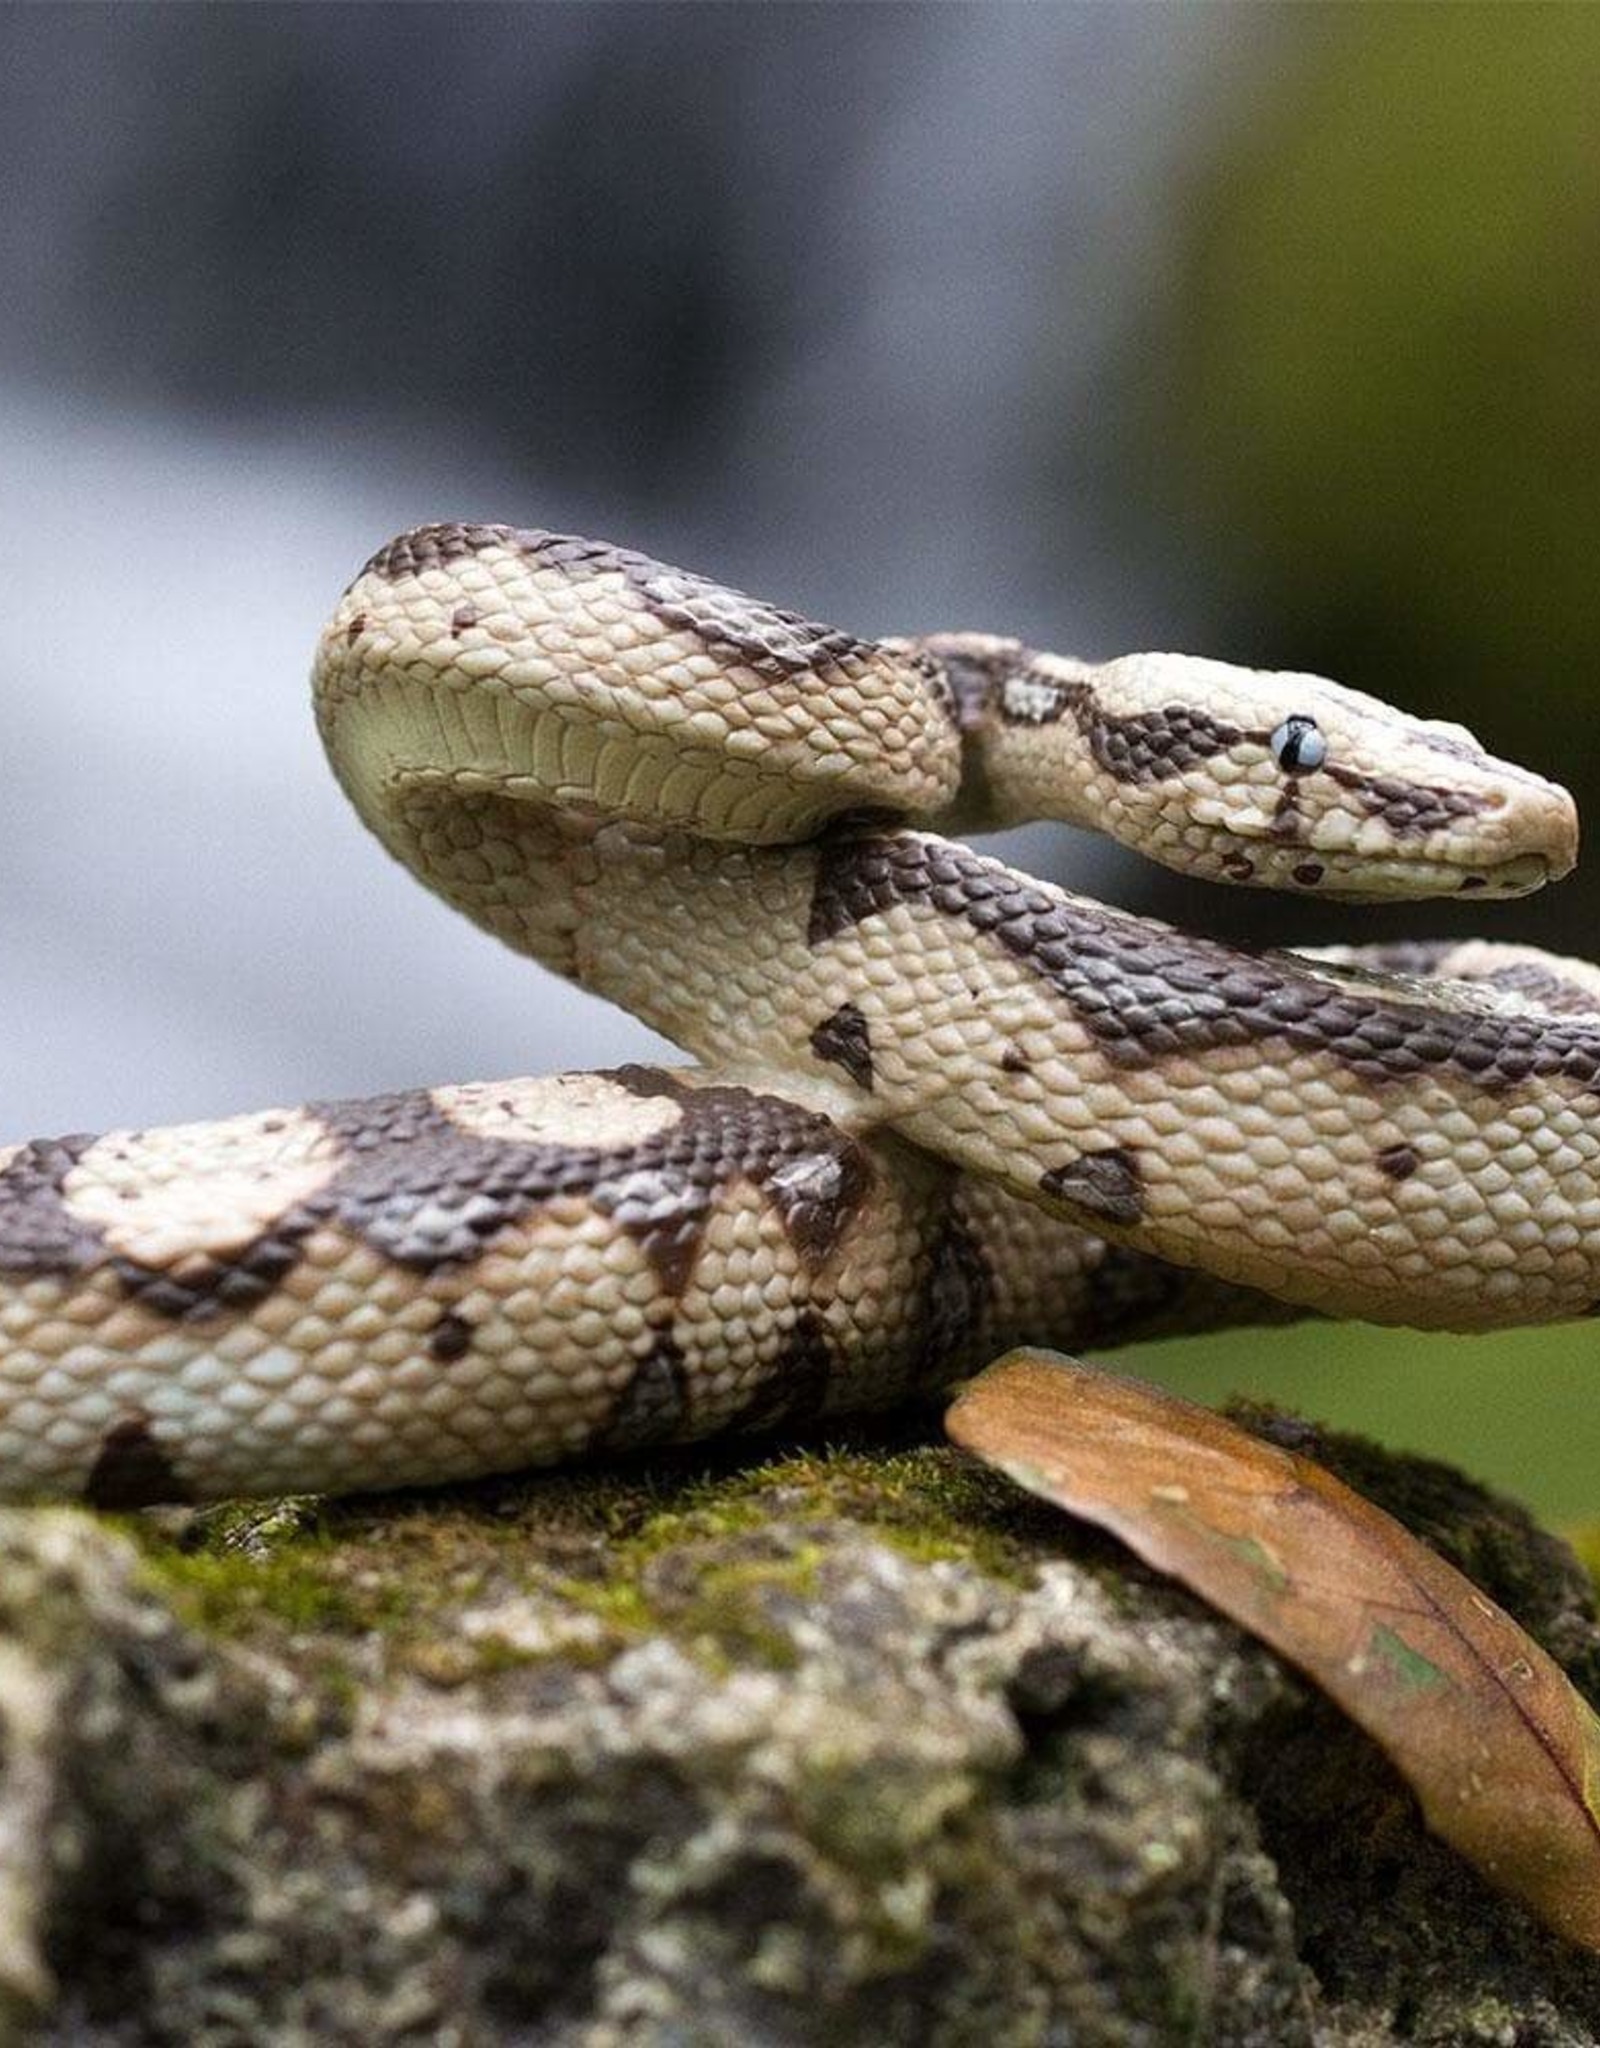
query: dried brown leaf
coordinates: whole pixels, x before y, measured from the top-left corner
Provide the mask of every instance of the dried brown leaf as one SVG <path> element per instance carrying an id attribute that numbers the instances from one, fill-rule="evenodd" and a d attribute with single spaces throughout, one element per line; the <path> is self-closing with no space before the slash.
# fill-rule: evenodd
<path id="1" fill-rule="evenodd" d="M 1036 1351 L 1013 1351 L 961 1393 L 946 1418 L 953 1440 L 1030 1491 L 1106 1529 L 1297 1665 L 1380 1745 L 1414 1790 L 1430 1828 L 1569 1940 L 1600 1951 L 1600 1720 L 1549 1656 L 1498 1606 L 1396 1521 L 1309 1460 L 1254 1438 L 1214 1413 L 1149 1386 Z"/>

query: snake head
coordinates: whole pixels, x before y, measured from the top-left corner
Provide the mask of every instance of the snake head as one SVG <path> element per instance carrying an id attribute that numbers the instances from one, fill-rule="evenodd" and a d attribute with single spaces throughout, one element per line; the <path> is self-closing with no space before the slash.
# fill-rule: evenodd
<path id="1" fill-rule="evenodd" d="M 1359 899 L 1450 895 L 1517 897 L 1571 871 L 1577 856 L 1578 816 L 1570 794 L 1536 774 L 1490 756 L 1465 727 L 1408 716 L 1375 698 L 1312 675 L 1247 670 L 1200 658 L 1155 653 L 1130 655 L 1096 667 L 1047 655 L 1027 655 L 996 688 L 984 720 L 992 782 L 1013 814 L 1060 815 L 1101 829 L 1167 865 L 1223 882 Z M 1043 763 L 1057 782 L 1077 788 L 1069 806 L 1052 803 Z"/>

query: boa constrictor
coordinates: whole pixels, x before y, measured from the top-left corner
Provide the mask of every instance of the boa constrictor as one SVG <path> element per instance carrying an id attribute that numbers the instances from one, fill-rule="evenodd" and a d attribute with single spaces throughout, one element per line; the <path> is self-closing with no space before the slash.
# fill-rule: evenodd
<path id="1" fill-rule="evenodd" d="M 1070 1349 L 1162 1328 L 1300 1309 L 1463 1330 L 1583 1315 L 1600 1300 L 1600 971 L 1509 946 L 1399 947 L 1345 955 L 1248 954 L 1062 893 L 936 834 L 1047 816 L 1100 827 L 1166 862 L 1223 881 L 1348 895 L 1524 892 L 1574 864 L 1577 820 L 1564 791 L 1488 756 L 1462 728 L 1420 721 L 1326 681 L 1156 654 L 1088 666 L 983 635 L 864 642 L 613 546 L 494 525 L 417 529 L 378 552 L 347 590 L 320 643 L 314 678 L 318 722 L 338 778 L 382 843 L 479 924 L 716 1064 L 468 1085 L 0 1150 L 0 1494 L 116 1503 L 431 1482 L 872 1404 L 941 1385 L 1023 1339 Z"/>

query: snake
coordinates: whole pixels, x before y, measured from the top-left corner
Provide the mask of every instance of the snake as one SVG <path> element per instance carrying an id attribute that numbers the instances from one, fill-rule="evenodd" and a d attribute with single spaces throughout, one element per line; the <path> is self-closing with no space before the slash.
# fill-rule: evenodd
<path id="1" fill-rule="evenodd" d="M 331 769 L 380 845 L 489 934 L 644 1020 L 695 1062 L 424 1087 L 193 1124 L 0 1146 L 0 1497 L 127 1507 L 237 1495 L 358 1491 L 454 1481 L 933 1397 L 1015 1343 L 1077 1352 L 1159 1332 L 1311 1314 L 1466 1331 L 1583 1317 L 1600 1302 L 1600 968 L 1509 943 L 1449 940 L 1298 952 L 1237 949 L 1036 881 L 965 841 L 1034 818 L 1093 828 L 1190 875 L 1309 896 L 1514 898 L 1572 869 L 1576 807 L 1557 784 L 1489 754 L 1463 726 L 1416 717 L 1327 679 L 1157 652 L 1086 663 L 984 632 L 862 639 L 613 544 L 490 523 L 414 528 L 376 552 L 344 592 L 317 646 L 311 693 Z"/>

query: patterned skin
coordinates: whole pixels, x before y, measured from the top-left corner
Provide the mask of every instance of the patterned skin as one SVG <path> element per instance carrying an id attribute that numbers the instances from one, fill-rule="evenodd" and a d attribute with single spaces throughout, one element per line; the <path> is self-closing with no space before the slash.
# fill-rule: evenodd
<path id="1" fill-rule="evenodd" d="M 1101 826 L 1160 859 L 1226 880 L 1335 893 L 1519 893 L 1573 865 L 1577 822 L 1563 791 L 1486 756 L 1461 729 L 1420 723 L 1330 683 L 1147 654 L 1092 668 L 981 635 L 865 642 L 608 545 L 487 526 L 421 528 L 381 550 L 344 595 L 317 654 L 316 713 L 336 774 L 384 845 L 492 933 L 642 1016 L 716 1067 L 518 1080 L 0 1150 L 0 1494 L 114 1502 L 440 1480 L 894 1400 L 943 1385 L 1020 1340 L 1071 1348 L 1150 1331 L 1313 1310 L 1466 1329 L 1581 1314 L 1600 1301 L 1600 973 L 1515 947 L 1409 948 L 1364 955 L 1250 956 L 1053 890 L 908 821 L 988 825 L 1040 814 Z"/>

